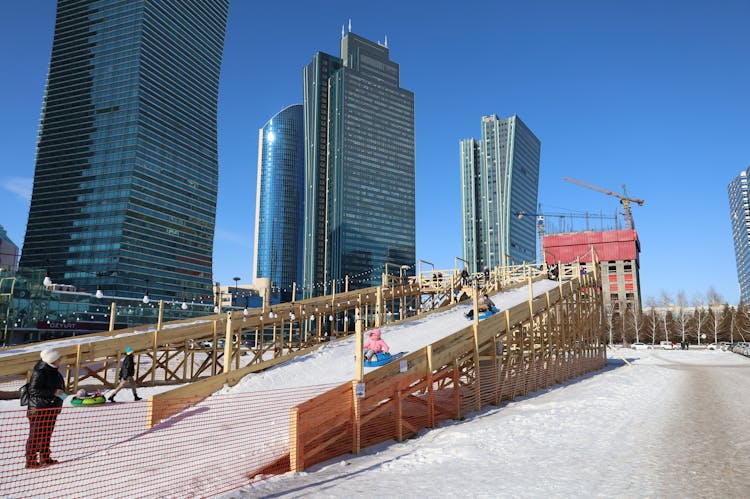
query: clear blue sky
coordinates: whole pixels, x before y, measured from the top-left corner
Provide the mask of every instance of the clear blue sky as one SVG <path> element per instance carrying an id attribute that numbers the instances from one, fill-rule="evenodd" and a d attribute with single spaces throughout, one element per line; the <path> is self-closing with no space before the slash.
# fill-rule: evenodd
<path id="1" fill-rule="evenodd" d="M 738 294 L 726 186 L 750 161 L 750 29 L 750 1 L 514 2 L 414 2 L 272 1 L 232 0 L 230 10 L 220 89 L 219 118 L 220 176 L 214 264 L 215 279 L 230 284 L 234 275 L 251 280 L 258 128 L 285 105 L 302 101 L 301 72 L 317 50 L 338 54 L 341 28 L 351 17 L 353 32 L 377 41 L 387 35 L 392 59 L 400 64 L 402 86 L 416 93 L 417 255 L 446 269 L 453 266 L 454 256 L 461 256 L 459 139 L 479 136 L 482 115 L 519 115 L 543 142 L 539 199 L 545 212 L 570 210 L 612 213 L 619 207 L 617 199 L 562 181 L 567 175 L 614 191 L 626 184 L 630 195 L 647 201 L 633 210 L 642 246 L 641 269 L 643 299 L 683 290 L 690 301 L 713 285 L 726 300 L 735 304 Z M 0 222 L 20 246 L 25 230 L 40 114 L 54 27 L 55 1 L 29 0 L 0 3 L 0 77 L 2 118 L 0 136 Z"/>

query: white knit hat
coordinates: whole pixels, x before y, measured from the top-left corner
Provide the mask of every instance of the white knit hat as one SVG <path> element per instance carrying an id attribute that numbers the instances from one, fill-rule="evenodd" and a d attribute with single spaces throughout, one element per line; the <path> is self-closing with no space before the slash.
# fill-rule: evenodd
<path id="1" fill-rule="evenodd" d="M 62 356 L 59 351 L 52 349 L 47 349 L 42 351 L 40 355 L 42 360 L 48 364 L 52 365 L 56 361 Z"/>

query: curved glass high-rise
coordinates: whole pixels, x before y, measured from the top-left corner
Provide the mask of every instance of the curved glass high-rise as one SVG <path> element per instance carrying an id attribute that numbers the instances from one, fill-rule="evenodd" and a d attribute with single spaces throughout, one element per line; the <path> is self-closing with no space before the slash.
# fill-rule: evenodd
<path id="1" fill-rule="evenodd" d="M 486 266 L 490 268 L 536 261 L 536 238 L 534 217 L 517 217 L 518 212 L 535 213 L 537 204 L 541 142 L 517 115 L 502 119 L 492 115 L 482 117 L 482 138 L 479 142 L 471 138 L 460 141 L 461 159 L 463 254 L 472 272 L 480 271 Z"/>
<path id="2" fill-rule="evenodd" d="M 740 303 L 745 304 L 750 303 L 750 191 L 748 179 L 750 175 L 750 167 L 740 172 L 738 176 L 729 183 L 728 188 L 729 202 L 738 281 L 740 294 Z"/>
<path id="3" fill-rule="evenodd" d="M 211 295 L 213 239 L 218 181 L 217 135 L 217 96 L 229 0 L 58 0 L 55 33 L 40 129 L 31 206 L 20 265 L 47 268 L 53 281 L 72 284 L 88 292 L 100 286 L 106 295 L 137 296 L 149 290 L 152 296 Z"/>
<path id="4" fill-rule="evenodd" d="M 286 107 L 269 120 L 259 132 L 258 176 L 257 185 L 255 234 L 254 279 L 269 277 L 272 289 L 279 289 L 281 301 L 289 301 L 292 295 L 293 283 L 301 283 L 303 257 L 304 185 L 304 138 L 303 105 L 297 104 Z"/>

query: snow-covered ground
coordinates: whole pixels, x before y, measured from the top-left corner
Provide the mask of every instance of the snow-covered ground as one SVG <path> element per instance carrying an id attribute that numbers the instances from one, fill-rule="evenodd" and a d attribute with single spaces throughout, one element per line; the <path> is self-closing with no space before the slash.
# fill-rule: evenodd
<path id="1" fill-rule="evenodd" d="M 611 354 L 606 369 L 469 416 L 464 422 L 451 421 L 402 443 L 392 442 L 316 466 L 305 472 L 271 478 L 225 496 L 230 498 L 259 497 L 423 497 L 750 497 L 750 433 L 747 422 L 750 406 L 746 393 L 750 382 L 750 359 L 728 352 L 700 350 L 674 351 L 622 349 L 621 353 L 632 363 L 632 367 Z"/>

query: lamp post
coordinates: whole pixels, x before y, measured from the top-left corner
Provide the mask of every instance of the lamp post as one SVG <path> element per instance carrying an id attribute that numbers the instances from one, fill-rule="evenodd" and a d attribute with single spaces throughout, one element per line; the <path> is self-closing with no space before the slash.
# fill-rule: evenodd
<path id="1" fill-rule="evenodd" d="M 241 278 L 241 277 L 236 276 L 232 278 L 235 282 L 235 290 L 234 294 L 232 298 L 232 305 L 234 306 L 237 302 L 238 296 L 239 298 L 238 289 L 238 283 Z"/>
<path id="2" fill-rule="evenodd" d="M 144 295 L 142 299 L 142 301 L 144 304 L 148 304 L 150 302 L 149 293 L 149 279 L 145 279 L 146 285 L 146 290 Z"/>

